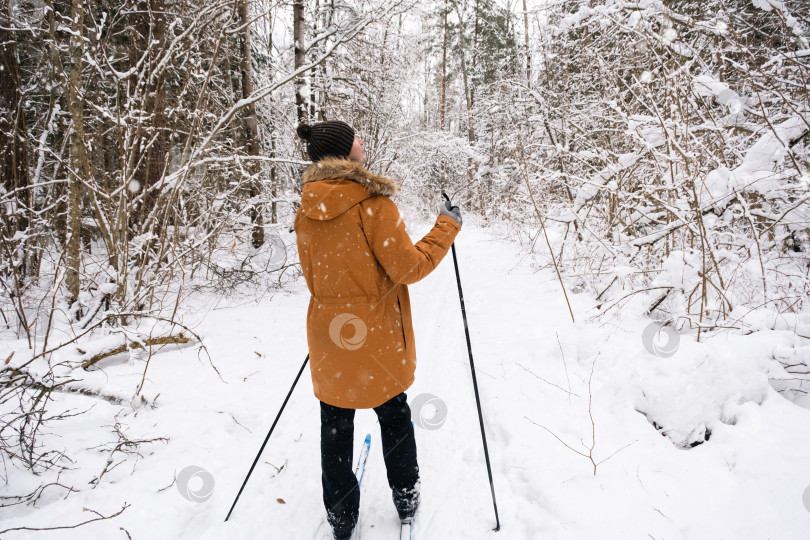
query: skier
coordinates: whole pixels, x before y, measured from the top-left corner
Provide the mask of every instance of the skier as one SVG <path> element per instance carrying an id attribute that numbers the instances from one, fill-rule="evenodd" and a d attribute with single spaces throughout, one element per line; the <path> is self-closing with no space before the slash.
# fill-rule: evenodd
<path id="1" fill-rule="evenodd" d="M 358 481 L 352 471 L 354 418 L 355 410 L 373 408 L 379 420 L 388 481 L 399 518 L 405 523 L 411 521 L 419 503 L 420 483 L 413 426 L 405 392 L 413 384 L 416 361 L 408 285 L 421 280 L 434 270 L 447 253 L 462 225 L 459 207 L 444 203 L 430 232 L 414 245 L 406 232 L 396 204 L 389 198 L 400 189 L 393 180 L 372 174 L 363 167 L 366 160 L 363 143 L 351 126 L 338 120 L 298 126 L 297 135 L 306 142 L 307 152 L 314 163 L 305 170 L 302 179 L 302 200 L 294 221 L 301 268 L 311 295 L 307 316 L 307 336 L 314 393 L 321 403 L 321 454 L 323 501 L 335 538 L 349 538 L 358 521 L 359 505 Z"/>

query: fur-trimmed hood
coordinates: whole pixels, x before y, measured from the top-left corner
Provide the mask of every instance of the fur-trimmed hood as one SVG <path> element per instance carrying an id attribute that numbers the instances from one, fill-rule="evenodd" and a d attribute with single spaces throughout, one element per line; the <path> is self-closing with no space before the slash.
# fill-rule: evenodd
<path id="1" fill-rule="evenodd" d="M 365 186 L 368 192 L 373 196 L 377 195 L 392 196 L 398 191 L 399 187 L 394 180 L 385 177 L 372 174 L 360 164 L 350 160 L 330 157 L 321 160 L 308 167 L 303 174 L 302 184 L 329 179 L 342 179 L 351 180 Z"/>
<path id="2" fill-rule="evenodd" d="M 391 196 L 399 191 L 399 187 L 395 181 L 385 177 L 372 174 L 358 163 L 350 160 L 330 157 L 321 160 L 308 167 L 304 172 L 302 179 L 302 211 L 308 217 L 320 220 L 329 220 L 341 215 L 353 206 L 373 196 Z"/>

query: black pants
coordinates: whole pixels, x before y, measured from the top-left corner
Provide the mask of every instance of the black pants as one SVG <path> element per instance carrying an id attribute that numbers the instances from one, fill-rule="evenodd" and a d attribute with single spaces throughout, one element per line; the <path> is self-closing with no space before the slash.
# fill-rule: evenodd
<path id="1" fill-rule="evenodd" d="M 323 498 L 328 520 L 333 527 L 349 532 L 357 522 L 360 496 L 353 468 L 354 419 L 355 409 L 345 409 L 321 402 L 321 453 Z M 381 427 L 382 448 L 387 471 L 388 482 L 391 489 L 413 489 L 419 478 L 414 431 L 406 394 L 402 393 L 374 409 Z"/>

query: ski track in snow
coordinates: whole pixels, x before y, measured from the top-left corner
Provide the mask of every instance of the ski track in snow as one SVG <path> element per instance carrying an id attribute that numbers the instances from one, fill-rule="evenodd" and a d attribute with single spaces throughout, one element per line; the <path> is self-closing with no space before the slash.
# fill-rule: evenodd
<path id="1" fill-rule="evenodd" d="M 802 505 L 802 492 L 810 482 L 810 413 L 770 391 L 760 405 L 749 401 L 736 409 L 736 424 L 715 427 L 711 440 L 688 451 L 677 448 L 636 411 L 638 383 L 660 371 L 656 364 L 680 359 L 656 359 L 644 351 L 640 336 L 645 320 L 603 324 L 581 322 L 596 302 L 587 295 L 569 294 L 579 322 L 572 324 L 553 270 L 533 271 L 521 257 L 518 246 L 498 238 L 498 232 L 467 226 L 459 235 L 456 246 L 485 420 L 502 528 L 493 534 L 494 521 L 451 252 L 426 280 L 411 286 L 418 364 L 415 384 L 408 391 L 409 401 L 423 393 L 434 394 L 447 405 L 446 421 L 436 429 L 416 428 L 423 497 L 417 516 L 418 539 L 533 538 L 588 539 L 807 538 L 810 514 Z M 145 394 L 150 400 L 159 392 L 156 408 L 118 416 L 132 438 L 169 437 L 171 442 L 142 445 L 140 460 L 131 458 L 109 472 L 94 490 L 86 482 L 102 470 L 107 454 L 85 449 L 110 440 L 113 416 L 121 407 L 79 396 L 59 395 L 61 405 L 78 408 L 94 407 L 90 412 L 60 424 L 58 441 L 80 459 L 61 481 L 83 489 L 66 497 L 57 489 L 47 490 L 36 507 L 0 509 L 3 526 L 57 526 L 89 519 L 82 506 L 110 515 L 126 502 L 132 505 L 117 519 L 48 533 L 48 538 L 124 538 L 123 527 L 135 538 L 200 539 L 331 539 L 322 504 L 319 450 L 319 410 L 306 369 L 228 524 L 222 522 L 306 354 L 305 317 L 309 296 L 302 279 L 298 291 L 260 299 L 200 304 L 195 311 L 197 327 L 227 385 L 193 349 L 165 349 L 151 360 Z M 361 409 L 355 419 L 355 460 L 367 431 L 373 436 L 361 507 L 363 540 L 394 539 L 400 530 L 386 478 L 376 414 Z M 215 482 L 212 496 L 203 502 L 188 502 L 171 483 L 176 473 L 194 464 L 210 472 Z M 597 461 L 632 442 L 593 472 L 592 465 L 525 417 L 545 426 L 577 449 L 592 440 L 587 408 L 587 379 L 598 352 L 592 386 Z M 143 365 L 111 360 L 104 365 L 111 387 L 127 391 L 139 383 Z M 679 354 L 710 356 L 725 348 L 742 351 L 736 336 L 725 343 L 694 344 L 683 338 Z M 4 495 L 30 492 L 41 480 L 12 468 Z M 555 333 L 559 335 L 574 397 L 532 375 L 567 389 L 566 373 Z M 7 539 L 27 537 L 25 531 L 8 533 Z"/>

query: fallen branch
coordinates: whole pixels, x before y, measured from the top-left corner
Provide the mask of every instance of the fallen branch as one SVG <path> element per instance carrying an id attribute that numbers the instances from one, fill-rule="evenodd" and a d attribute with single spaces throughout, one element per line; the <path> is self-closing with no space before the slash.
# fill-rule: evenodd
<path id="1" fill-rule="evenodd" d="M 128 350 L 140 349 L 157 345 L 176 344 L 184 344 L 189 342 L 190 338 L 186 337 L 181 333 L 176 336 L 170 336 L 153 338 L 146 340 L 143 344 L 138 342 L 132 342 L 128 344 L 122 345 L 113 349 L 99 353 L 87 360 L 81 363 L 81 367 L 85 370 L 91 366 L 104 359 L 127 351 Z"/>
<path id="2" fill-rule="evenodd" d="M 664 302 L 664 301 L 675 288 L 668 288 L 646 311 L 646 315 L 648 315 L 657 308 L 660 304 Z"/>
<path id="3" fill-rule="evenodd" d="M 673 286 L 652 286 L 654 287 L 649 287 L 630 292 L 624 295 L 620 298 L 612 303 L 599 314 L 602 315 L 618 305 L 621 302 L 631 296 L 636 294 L 653 290 L 664 289 L 673 289 Z M 598 305 L 596 309 L 601 309 Z"/>
<path id="4" fill-rule="evenodd" d="M 114 456 L 118 451 L 126 456 L 134 454 L 141 458 L 144 456 L 138 451 L 142 444 L 158 442 L 168 443 L 170 439 L 163 437 L 158 437 L 151 439 L 129 439 L 123 431 L 122 426 L 119 422 L 115 422 L 114 429 L 119 439 L 112 448 L 104 448 L 102 445 L 101 449 L 110 451 L 103 469 L 99 475 L 87 483 L 97 487 L 103 476 L 127 460 L 127 457 L 116 463 Z M 100 447 L 90 447 L 91 450 Z"/>
<path id="5" fill-rule="evenodd" d="M 16 527 L 3 530 L 0 531 L 0 535 L 12 531 L 18 530 L 41 531 L 77 528 L 92 522 L 114 518 L 123 513 L 125 509 L 131 505 L 125 503 L 123 507 L 117 512 L 108 516 L 105 516 L 91 509 L 83 508 L 83 511 L 90 511 L 100 516 L 74 525 L 38 528 L 32 527 Z"/>
<path id="6" fill-rule="evenodd" d="M 96 323 L 83 332 L 53 348 L 44 350 L 40 353 L 35 355 L 30 359 L 17 367 L 20 369 L 25 367 L 37 359 L 52 353 L 68 345 L 77 341 L 82 337 L 92 332 L 96 327 L 100 326 L 110 319 L 125 317 L 147 317 L 159 321 L 166 322 L 174 326 L 179 326 L 195 338 L 200 344 L 200 349 L 206 352 L 212 367 L 222 380 L 220 373 L 213 363 L 211 357 L 200 336 L 184 325 L 176 321 L 140 312 L 125 312 L 123 313 L 109 313 Z"/>
<path id="7" fill-rule="evenodd" d="M 65 498 L 72 492 L 77 491 L 71 486 L 67 486 L 58 482 L 58 477 L 57 481 L 41 485 L 28 494 L 22 495 L 0 496 L 0 508 L 4 507 L 8 507 L 20 504 L 34 505 L 41 496 L 45 489 L 51 486 L 57 486 L 67 490 Z"/>
<path id="8" fill-rule="evenodd" d="M 70 385 L 68 383 L 81 381 L 77 379 L 72 379 L 58 383 L 59 384 L 49 385 L 34 379 L 28 379 L 25 384 L 26 387 L 44 391 L 53 391 L 65 393 L 75 394 L 102 399 L 116 405 L 122 405 L 131 401 L 127 398 L 94 390 L 88 388 Z M 12 376 L 16 373 L 13 369 L 11 372 Z"/>

